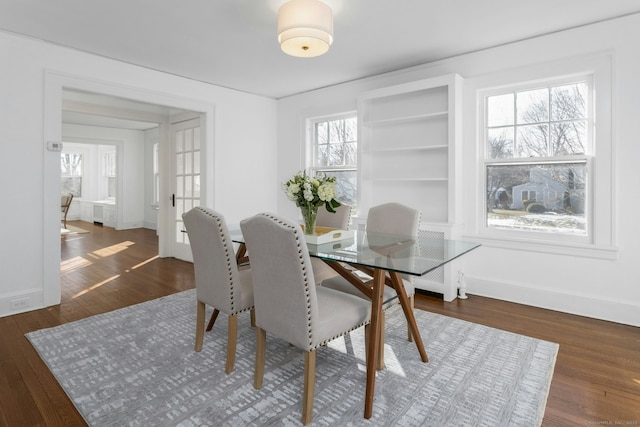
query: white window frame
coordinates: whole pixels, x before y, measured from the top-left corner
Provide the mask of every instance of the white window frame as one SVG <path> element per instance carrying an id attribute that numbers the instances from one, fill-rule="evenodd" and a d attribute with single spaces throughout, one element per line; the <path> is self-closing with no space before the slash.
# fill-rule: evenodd
<path id="1" fill-rule="evenodd" d="M 106 195 L 106 199 L 114 200 L 116 199 L 116 195 L 110 195 L 109 190 L 111 186 L 109 181 L 112 179 L 115 181 L 114 186 L 114 190 L 117 195 L 117 152 L 114 146 L 114 150 L 107 150 L 103 152 L 101 156 L 102 162 L 102 166 L 104 173 L 104 182 L 103 184 L 105 188 L 104 194 Z"/>
<path id="2" fill-rule="evenodd" d="M 593 234 L 592 225 L 592 205 L 593 199 L 591 166 L 593 162 L 592 156 L 594 144 L 594 87 L 591 73 L 588 74 L 554 78 L 542 81 L 526 82 L 516 85 L 481 91 L 483 105 L 480 114 L 483 131 L 482 151 L 484 160 L 483 168 L 485 172 L 483 183 L 487 183 L 488 178 L 486 172 L 489 165 L 530 165 L 559 164 L 570 161 L 585 162 L 587 171 L 586 187 L 587 201 L 585 208 L 585 217 L 587 224 L 585 235 L 576 235 L 539 231 L 526 231 L 514 229 L 490 227 L 487 223 L 487 200 L 485 199 L 483 226 L 486 233 L 516 237 L 520 239 L 545 240 L 564 242 L 591 243 Z M 585 145 L 585 154 L 565 156 L 514 158 L 489 158 L 487 154 L 487 141 L 486 130 L 487 119 L 486 115 L 488 109 L 486 101 L 488 97 L 525 91 L 553 87 L 582 82 L 587 84 L 586 116 L 587 122 L 586 130 L 587 138 Z M 514 123 L 514 127 L 516 130 L 518 125 Z"/>
<path id="3" fill-rule="evenodd" d="M 81 174 L 72 174 L 66 175 L 61 172 L 61 179 L 74 178 L 80 178 L 80 195 L 73 195 L 77 200 L 82 199 L 84 191 L 86 190 L 85 186 L 86 186 L 85 172 L 87 160 L 87 153 L 83 150 L 72 150 L 68 151 L 63 151 L 60 155 L 68 154 L 79 155 L 81 163 Z"/>
<path id="4" fill-rule="evenodd" d="M 476 122 L 475 186 L 476 190 L 475 207 L 472 212 L 474 216 L 467 235 L 488 246 L 608 259 L 617 259 L 616 236 L 616 193 L 614 167 L 615 142 L 612 124 L 614 95 L 612 81 L 613 56 L 609 52 L 577 58 L 493 73 L 468 82 L 475 98 Z M 557 235 L 552 233 L 530 232 L 489 227 L 486 222 L 486 179 L 485 130 L 486 120 L 485 100 L 488 95 L 532 88 L 537 84 L 553 85 L 578 81 L 586 76 L 590 78 L 596 96 L 589 102 L 594 122 L 589 124 L 593 130 L 584 156 L 571 156 L 567 158 L 538 158 L 536 162 L 585 159 L 589 179 L 586 212 L 589 228 L 586 236 Z M 494 163 L 517 162 L 521 160 L 516 158 Z"/>
<path id="5" fill-rule="evenodd" d="M 359 148 L 356 152 L 356 165 L 330 166 L 316 166 L 317 152 L 316 137 L 316 124 L 319 123 L 354 118 L 357 123 L 358 117 L 357 111 L 351 111 L 330 115 L 311 118 L 307 119 L 307 127 L 308 131 L 307 144 L 307 153 L 306 166 L 308 174 L 313 175 L 319 172 L 330 172 L 353 171 L 357 178 L 359 163 Z M 356 188 L 355 200 L 354 207 L 359 203 L 359 189 Z M 355 141 L 359 145 L 359 139 Z M 358 134 L 358 139 L 361 137 Z"/>

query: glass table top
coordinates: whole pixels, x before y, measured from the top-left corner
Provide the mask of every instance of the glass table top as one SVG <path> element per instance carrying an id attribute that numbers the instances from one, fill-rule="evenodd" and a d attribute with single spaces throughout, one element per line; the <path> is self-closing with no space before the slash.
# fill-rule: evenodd
<path id="1" fill-rule="evenodd" d="M 423 237 L 414 238 L 405 236 L 376 233 L 365 231 L 355 231 L 354 237 L 322 244 L 307 244 L 310 256 L 332 261 L 337 261 L 374 268 L 378 268 L 410 275 L 421 276 L 479 247 L 480 243 Z M 237 243 L 245 243 L 239 226 L 232 226 L 230 230 L 232 240 Z"/>

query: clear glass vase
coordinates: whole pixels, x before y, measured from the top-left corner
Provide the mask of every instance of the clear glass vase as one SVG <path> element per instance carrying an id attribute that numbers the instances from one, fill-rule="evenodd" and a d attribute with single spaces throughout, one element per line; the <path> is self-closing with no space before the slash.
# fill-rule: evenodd
<path id="1" fill-rule="evenodd" d="M 304 222 L 304 234 L 310 235 L 314 235 L 316 230 L 316 222 L 318 207 L 316 206 L 304 207 L 302 206 L 300 207 Z"/>

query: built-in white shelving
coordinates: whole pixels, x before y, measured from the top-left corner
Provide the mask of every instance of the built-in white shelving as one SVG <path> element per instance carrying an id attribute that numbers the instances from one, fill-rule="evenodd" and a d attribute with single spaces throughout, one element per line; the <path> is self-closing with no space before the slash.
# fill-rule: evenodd
<path id="1" fill-rule="evenodd" d="M 389 202 L 397 202 L 419 209 L 422 213 L 421 231 L 445 238 L 456 238 L 460 214 L 460 192 L 456 188 L 461 185 L 460 151 L 461 137 L 461 98 L 462 78 L 458 75 L 453 74 L 407 83 L 366 92 L 358 99 L 360 164 L 359 171 L 359 187 L 361 192 L 360 213 L 364 217 L 370 207 Z M 446 300 L 452 300 L 457 294 L 456 283 L 450 283 L 448 267 L 416 283 L 416 286 L 442 293 Z"/>

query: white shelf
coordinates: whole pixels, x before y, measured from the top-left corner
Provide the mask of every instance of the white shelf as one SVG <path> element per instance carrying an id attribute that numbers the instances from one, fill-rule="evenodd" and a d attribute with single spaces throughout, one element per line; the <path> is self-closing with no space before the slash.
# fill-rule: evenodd
<path id="1" fill-rule="evenodd" d="M 371 151 L 374 153 L 404 152 L 419 151 L 442 150 L 449 149 L 449 146 L 445 144 L 442 145 L 421 146 L 411 147 L 394 147 L 379 149 L 375 149 Z"/>
<path id="2" fill-rule="evenodd" d="M 462 77 L 453 74 L 396 85 L 366 92 L 358 100 L 359 124 L 359 145 L 361 164 L 358 173 L 358 187 L 361 192 L 360 212 L 364 214 L 372 207 L 386 202 L 398 202 L 420 210 L 422 214 L 421 230 L 436 231 L 450 238 L 456 238 L 461 206 L 460 178 L 461 170 L 460 155 L 461 135 Z M 442 270 L 442 276 L 421 278 L 421 287 L 443 294 L 446 300 L 454 299 L 457 294 L 457 284 L 451 280 L 451 266 L 447 265 Z"/>
<path id="3" fill-rule="evenodd" d="M 388 125 L 401 124 L 414 121 L 419 121 L 432 119 L 449 115 L 448 114 L 448 111 L 438 111 L 438 112 L 406 116 L 384 119 L 368 121 L 366 119 L 363 123 L 364 126 L 381 126 Z"/>

